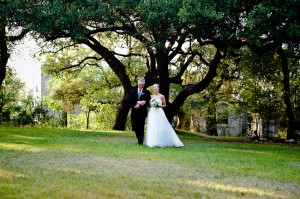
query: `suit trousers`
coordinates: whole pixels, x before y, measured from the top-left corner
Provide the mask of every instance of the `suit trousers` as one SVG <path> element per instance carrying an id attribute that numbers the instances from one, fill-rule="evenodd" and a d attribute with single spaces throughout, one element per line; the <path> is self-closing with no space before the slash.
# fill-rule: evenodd
<path id="1" fill-rule="evenodd" d="M 133 109 L 132 111 L 131 118 L 132 126 L 132 130 L 135 131 L 135 134 L 139 144 L 143 144 L 144 134 L 145 119 L 147 114 L 147 110 L 141 110 Z"/>

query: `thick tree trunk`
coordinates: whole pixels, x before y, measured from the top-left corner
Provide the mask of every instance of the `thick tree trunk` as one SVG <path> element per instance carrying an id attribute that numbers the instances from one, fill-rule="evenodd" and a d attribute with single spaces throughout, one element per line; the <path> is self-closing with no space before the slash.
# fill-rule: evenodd
<path id="1" fill-rule="evenodd" d="M 213 105 L 208 108 L 207 123 L 207 134 L 211 136 L 218 136 L 217 130 L 217 126 L 216 111 L 216 107 L 214 103 Z"/>
<path id="2" fill-rule="evenodd" d="M 163 94 L 166 100 L 166 107 L 163 109 L 169 122 L 172 123 L 173 117 L 174 119 L 175 114 L 171 116 L 169 113 L 170 113 L 171 103 L 170 105 L 169 99 L 169 95 L 170 83 L 168 65 L 169 63 L 166 58 L 169 56 L 164 52 L 158 52 L 156 57 L 157 63 L 158 72 L 159 76 L 159 85 L 160 85 L 159 89 L 161 94 Z"/>
<path id="3" fill-rule="evenodd" d="M 217 127 L 217 115 L 216 111 L 217 109 L 217 97 L 215 93 L 218 89 L 211 89 L 210 88 L 209 93 L 207 96 L 207 101 L 209 105 L 207 113 L 207 118 L 206 116 L 207 121 L 207 125 L 206 123 L 207 129 L 207 134 L 211 136 L 218 136 Z M 222 84 L 221 84 L 218 87 L 219 89 Z"/>
<path id="4" fill-rule="evenodd" d="M 22 30 L 22 31 L 19 35 L 11 36 L 7 36 L 6 33 L 7 23 L 6 16 L 0 15 L 0 86 L 1 86 L 6 76 L 6 68 L 8 60 L 10 56 L 10 55 L 8 52 L 8 50 L 7 41 L 11 41 L 9 42 L 20 40 L 30 31 L 26 30 Z M 0 6 L 4 6 L 2 5 L 0 5 Z M 5 1 L 4 2 L 5 4 Z"/>
<path id="5" fill-rule="evenodd" d="M 68 116 L 67 111 L 64 111 L 63 109 L 62 114 L 62 123 L 63 127 L 67 127 L 68 126 L 68 122 L 67 117 Z"/>
<path id="6" fill-rule="evenodd" d="M 127 96 L 130 91 L 132 87 L 129 76 L 127 75 L 125 66 L 117 59 L 111 51 L 99 43 L 95 38 L 89 36 L 89 40 L 86 40 L 80 41 L 90 47 L 93 50 L 103 57 L 117 76 L 120 81 L 122 86 L 124 90 L 124 96 L 118 108 L 116 115 L 115 125 L 113 127 L 114 130 L 125 130 L 126 121 L 127 119 L 128 113 L 130 109 L 130 105 L 126 101 Z"/>
<path id="7" fill-rule="evenodd" d="M 89 124 L 90 112 L 90 108 L 89 106 L 88 111 L 86 111 L 86 129 L 89 129 Z"/>
<path id="8" fill-rule="evenodd" d="M 279 55 L 281 60 L 281 64 L 283 76 L 284 95 L 284 100 L 286 108 L 287 124 L 287 135 L 286 139 L 288 140 L 291 139 L 295 139 L 294 120 L 294 115 L 292 109 L 290 98 L 291 98 L 290 91 L 290 87 L 289 72 L 287 56 L 286 55 L 282 48 L 280 48 L 278 49 L 278 53 Z"/>
<path id="9" fill-rule="evenodd" d="M 118 110 L 116 116 L 115 125 L 113 127 L 114 130 L 120 130 L 124 131 L 125 129 L 127 118 L 130 108 L 130 106 L 128 102 L 126 101 L 126 97 L 124 97 L 120 105 L 119 104 Z"/>
<path id="10" fill-rule="evenodd" d="M 0 17 L 0 86 L 1 86 L 3 81 L 4 81 L 6 74 L 6 66 L 10 55 L 9 55 L 6 41 L 5 36 L 5 24 L 3 24 L 3 20 L 2 22 Z"/>

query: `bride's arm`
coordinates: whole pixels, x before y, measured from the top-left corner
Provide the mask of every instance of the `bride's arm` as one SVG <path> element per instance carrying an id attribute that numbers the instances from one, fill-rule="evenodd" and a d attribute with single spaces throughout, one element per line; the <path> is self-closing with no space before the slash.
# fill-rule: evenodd
<path id="1" fill-rule="evenodd" d="M 160 108 L 165 108 L 166 106 L 166 100 L 164 96 L 165 95 L 161 95 L 162 105 L 161 104 Z"/>

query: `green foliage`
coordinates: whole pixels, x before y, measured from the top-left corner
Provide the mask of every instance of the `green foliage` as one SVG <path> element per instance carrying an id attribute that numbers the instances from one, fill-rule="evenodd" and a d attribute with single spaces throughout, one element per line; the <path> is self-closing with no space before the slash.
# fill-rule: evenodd
<path id="1" fill-rule="evenodd" d="M 180 16 L 185 23 L 189 25 L 192 30 L 195 37 L 204 40 L 212 38 L 222 41 L 226 41 L 239 38 L 240 34 L 244 34 L 246 24 L 245 23 L 245 18 L 247 14 L 252 8 L 257 3 L 253 1 L 248 2 L 244 1 L 230 0 L 213 1 L 205 0 L 197 1 L 189 0 L 185 0 L 181 11 Z"/>
<path id="2" fill-rule="evenodd" d="M 299 17 L 299 12 L 300 0 L 284 1 L 278 1 L 266 0 L 256 5 L 255 5 L 247 17 L 246 22 L 248 24 L 247 27 L 250 30 L 246 33 L 250 35 L 249 39 L 256 39 L 264 35 L 268 39 L 275 40 L 279 40 L 282 42 L 299 41 L 299 32 L 300 28 Z"/>
<path id="3" fill-rule="evenodd" d="M 94 128 L 97 129 L 109 130 L 113 127 L 115 119 L 116 105 L 112 104 L 101 104 L 97 109 L 94 115 L 95 115 L 95 117 Z"/>
<path id="4" fill-rule="evenodd" d="M 77 78 L 77 79 L 69 77 L 64 77 L 66 78 L 55 79 L 51 79 L 53 80 L 49 82 L 49 87 L 51 87 L 51 92 L 49 97 L 56 101 L 52 102 L 51 105 L 52 106 L 54 110 L 59 110 L 70 111 L 74 109 L 76 105 L 80 103 L 81 98 L 84 94 L 86 92 L 85 85 L 82 79 Z"/>
<path id="5" fill-rule="evenodd" d="M 14 126 L 25 125 L 29 124 L 33 124 L 32 116 L 29 114 L 28 113 L 26 110 L 22 110 L 21 107 L 15 107 L 14 106 L 15 110 L 13 110 L 13 114 L 11 114 L 11 124 Z"/>
<path id="6" fill-rule="evenodd" d="M 90 114 L 89 119 L 89 129 L 94 129 L 94 130 L 98 129 L 105 130 L 111 130 L 114 124 L 115 118 L 116 107 L 115 105 L 107 104 L 101 104 L 94 110 L 89 113 Z M 76 114 L 76 113 L 69 114 L 68 119 L 69 123 L 68 126 L 69 128 L 78 129 L 86 129 L 87 127 L 87 112 L 81 111 L 81 112 Z"/>
<path id="7" fill-rule="evenodd" d="M 83 57 L 87 52 L 85 48 L 80 48 L 76 51 L 76 50 L 66 52 L 62 52 L 55 56 L 49 56 L 42 69 L 49 74 L 54 73 L 59 75 L 59 77 L 52 77 L 48 83 L 48 88 L 50 91 L 50 95 L 44 98 L 44 104 L 53 110 L 60 111 L 64 110 L 69 112 L 69 128 L 86 128 L 86 112 L 92 107 L 99 107 L 90 113 L 89 129 L 111 129 L 113 125 L 114 117 L 116 109 L 116 104 L 119 103 L 122 97 L 122 90 L 117 78 L 110 68 L 101 65 L 94 60 L 86 61 L 86 65 L 70 67 L 71 63 L 79 62 L 77 54 L 72 52 L 81 52 Z M 82 113 L 78 114 L 72 114 L 75 108 L 79 108 Z M 62 70 L 65 68 L 69 68 L 70 69 Z"/>
<path id="8" fill-rule="evenodd" d="M 280 115 L 284 113 L 283 106 L 284 108 L 283 102 L 282 89 L 283 91 L 282 82 L 282 77 L 280 74 L 280 67 L 278 58 L 274 52 L 267 53 L 263 56 L 258 56 L 249 52 L 244 54 L 245 56 L 241 64 L 246 65 L 246 66 L 251 64 L 251 67 L 243 67 L 244 72 L 247 77 L 244 78 L 245 82 L 240 84 L 244 86 L 242 86 L 240 94 L 245 100 L 248 104 L 249 107 L 252 107 L 252 111 L 259 112 L 264 119 L 271 119 L 269 118 L 279 119 Z"/>
<path id="9" fill-rule="evenodd" d="M 205 0 L 200 1 L 186 0 L 183 4 L 182 8 L 179 13 L 179 16 L 182 18 L 183 22 L 189 25 L 193 28 L 196 33 L 197 36 L 205 38 L 206 37 L 212 36 L 216 33 L 215 29 L 217 26 L 222 17 L 222 13 L 218 13 L 215 9 L 217 5 L 217 3 L 211 1 Z"/>
<path id="10" fill-rule="evenodd" d="M 149 33 L 155 37 L 159 37 L 162 35 L 174 34 L 175 35 L 177 30 L 183 25 L 177 16 L 180 10 L 181 6 L 181 1 L 175 0 L 162 1 L 156 0 L 155 1 L 151 0 L 146 0 L 141 4 L 137 7 L 137 11 L 142 19 L 143 19 L 142 23 L 138 23 L 138 28 L 143 32 Z M 165 38 L 158 38 L 163 40 L 167 38 Z"/>
<path id="11" fill-rule="evenodd" d="M 43 124 L 47 124 L 45 123 L 49 122 L 49 117 L 48 115 L 49 111 L 46 106 L 45 106 L 40 102 L 41 103 L 37 103 L 34 108 L 32 115 L 33 115 L 34 123 L 39 125 Z"/>
<path id="12" fill-rule="evenodd" d="M 0 98 L 1 103 L 0 104 L 0 111 L 1 123 L 16 125 L 25 125 L 33 123 L 33 119 L 32 114 L 34 101 L 32 93 L 27 93 L 23 90 L 25 85 L 21 81 L 17 76 L 15 71 L 8 67 L 7 70 L 7 74 L 1 87 Z"/>

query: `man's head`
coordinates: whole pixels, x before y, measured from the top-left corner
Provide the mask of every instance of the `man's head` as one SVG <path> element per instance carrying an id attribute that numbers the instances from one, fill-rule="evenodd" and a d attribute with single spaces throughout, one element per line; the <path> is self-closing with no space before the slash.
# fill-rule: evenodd
<path id="1" fill-rule="evenodd" d="M 138 87 L 139 89 L 143 89 L 145 84 L 145 79 L 143 78 L 139 78 L 138 81 Z"/>

